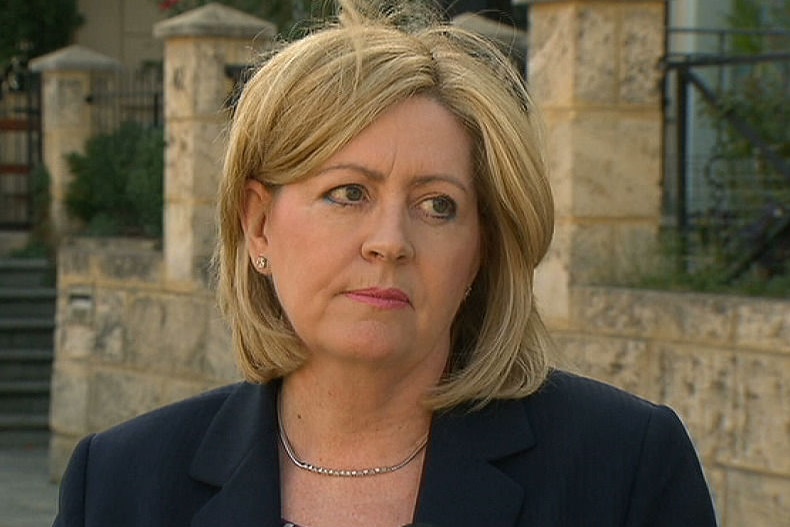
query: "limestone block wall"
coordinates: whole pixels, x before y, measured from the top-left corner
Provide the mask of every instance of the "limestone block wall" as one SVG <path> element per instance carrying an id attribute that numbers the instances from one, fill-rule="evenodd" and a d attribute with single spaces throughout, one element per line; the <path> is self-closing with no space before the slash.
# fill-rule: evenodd
<path id="1" fill-rule="evenodd" d="M 208 264 L 215 240 L 215 197 L 224 146 L 223 130 L 227 125 L 225 102 L 233 88 L 224 70 L 227 65 L 251 63 L 256 53 L 271 45 L 276 32 L 273 25 L 215 2 L 156 24 L 154 34 L 165 41 L 165 116 L 166 122 L 164 242 L 123 240 L 64 240 L 59 248 L 57 326 L 50 424 L 52 429 L 50 470 L 55 480 L 59 478 L 77 439 L 91 432 L 98 431 L 162 405 L 240 378 L 235 367 L 228 337 L 209 289 Z M 41 61 L 42 67 L 70 73 L 75 60 L 73 48 L 65 61 L 62 53 Z M 86 54 L 77 46 L 78 58 Z"/>
<path id="2" fill-rule="evenodd" d="M 216 308 L 213 295 L 207 289 L 187 292 L 163 280 L 163 259 L 161 251 L 150 241 L 115 239 L 79 239 L 61 247 L 58 264 L 58 296 L 56 342 L 57 354 L 52 383 L 51 420 L 51 473 L 54 479 L 59 478 L 77 441 L 86 434 L 106 428 L 147 411 L 216 386 L 239 379 L 226 329 Z"/>
<path id="3" fill-rule="evenodd" d="M 611 288 L 577 287 L 572 290 L 572 324 L 567 328 L 553 332 L 568 365 L 573 369 L 630 390 L 654 401 L 670 405 L 679 413 L 692 434 L 714 493 L 722 527 L 774 527 L 790 525 L 790 359 L 790 300 L 773 300 L 716 295 L 684 294 Z"/>
<path id="4" fill-rule="evenodd" d="M 691 432 L 712 487 L 722 527 L 785 527 L 790 516 L 790 343 L 790 301 L 598 287 L 573 287 L 571 324 L 552 328 L 565 367 L 605 381 L 676 409 Z M 74 239 L 61 249 L 58 263 L 57 358 L 53 380 L 51 466 L 53 478 L 58 479 L 77 440 L 90 432 L 101 430 L 141 413 L 210 388 L 240 379 L 226 329 L 208 289 L 186 290 L 163 278 L 163 255 L 151 241 Z"/>
<path id="5" fill-rule="evenodd" d="M 545 314 L 557 324 L 565 324 L 570 313 L 570 289 L 575 285 L 622 283 L 624 279 L 645 270 L 655 260 L 651 259 L 661 218 L 661 159 L 662 121 L 660 60 L 665 51 L 665 2 L 660 0 L 530 0 L 530 21 L 528 81 L 546 122 L 549 166 L 556 207 L 555 240 L 536 280 L 537 289 L 546 300 Z"/>
<path id="6" fill-rule="evenodd" d="M 55 237 L 59 239 L 73 229 L 73 222 L 66 212 L 65 200 L 69 183 L 72 177 L 66 158 L 68 154 L 84 152 L 85 142 L 97 132 L 98 116 L 103 105 L 90 103 L 94 87 L 98 85 L 112 86 L 115 76 L 121 64 L 109 57 L 79 45 L 72 45 L 34 59 L 30 63 L 31 70 L 42 73 L 42 128 L 43 162 L 50 174 L 50 214 Z"/>

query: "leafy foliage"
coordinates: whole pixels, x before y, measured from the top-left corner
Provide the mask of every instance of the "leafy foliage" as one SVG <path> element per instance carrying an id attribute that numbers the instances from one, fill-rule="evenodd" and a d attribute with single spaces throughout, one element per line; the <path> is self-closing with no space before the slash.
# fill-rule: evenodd
<path id="1" fill-rule="evenodd" d="M 788 298 L 790 294 L 790 227 L 783 221 L 790 213 L 790 182 L 776 166 L 790 163 L 790 66 L 786 61 L 762 61 L 721 66 L 716 70 L 706 69 L 702 78 L 709 83 L 719 80 L 713 90 L 719 102 L 715 107 L 706 103 L 701 110 L 714 139 L 713 149 L 697 162 L 704 171 L 704 194 L 698 191 L 700 208 L 688 210 L 691 227 L 684 232 L 665 232 L 660 240 L 661 254 L 657 268 L 627 285 L 673 290 L 685 290 Z M 739 57 L 761 54 L 786 53 L 790 50 L 790 3 L 785 0 L 733 0 L 728 30 L 721 34 L 726 53 Z M 761 139 L 760 147 L 742 133 L 746 126 Z"/>
<path id="2" fill-rule="evenodd" d="M 693 230 L 686 234 L 685 243 L 680 244 L 678 255 L 689 258 L 680 268 L 689 283 L 700 289 L 736 287 L 754 292 L 761 289 L 761 284 L 788 284 L 783 278 L 790 275 L 790 227 L 782 221 L 790 212 L 790 183 L 780 166 L 790 162 L 790 128 L 786 125 L 790 114 L 790 63 L 777 60 L 762 60 L 753 63 L 721 66 L 715 74 L 720 82 L 717 91 L 718 105 L 704 105 L 702 112 L 715 136 L 715 141 L 704 167 L 706 189 L 705 208 L 694 212 Z M 738 57 L 787 51 L 790 47 L 790 2 L 768 0 L 735 0 L 730 18 L 729 53 Z"/>
<path id="3" fill-rule="evenodd" d="M 31 174 L 32 222 L 33 227 L 30 233 L 27 244 L 23 247 L 10 253 L 13 258 L 41 258 L 54 259 L 54 243 L 52 237 L 51 221 L 49 212 L 51 199 L 50 192 L 50 185 L 51 177 L 45 165 L 39 164 L 33 170 Z"/>
<path id="4" fill-rule="evenodd" d="M 0 0 L 0 65 L 5 73 L 13 64 L 24 66 L 30 58 L 36 57 L 70 44 L 75 31 L 82 24 L 83 20 L 77 9 L 77 0 Z"/>
<path id="5" fill-rule="evenodd" d="M 162 227 L 164 152 L 163 130 L 156 128 L 147 128 L 137 123 L 129 122 L 122 125 L 116 132 L 97 136 L 88 141 L 85 154 L 71 154 L 67 159 L 73 178 L 68 188 L 65 202 L 69 215 L 86 223 L 88 234 L 109 236 L 116 235 L 131 235 L 153 237 L 161 237 Z"/>

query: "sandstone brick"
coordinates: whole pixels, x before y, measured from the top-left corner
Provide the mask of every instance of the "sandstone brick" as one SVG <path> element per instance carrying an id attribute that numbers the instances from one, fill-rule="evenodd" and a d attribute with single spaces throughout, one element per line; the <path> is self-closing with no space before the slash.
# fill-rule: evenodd
<path id="1" fill-rule="evenodd" d="M 162 374 L 202 375 L 202 355 L 206 340 L 209 307 L 202 299 L 184 295 L 163 295 L 141 294 L 130 301 L 130 305 L 125 318 L 125 323 L 127 327 L 125 345 L 130 364 Z"/>
<path id="2" fill-rule="evenodd" d="M 658 229 L 654 221 L 638 221 L 634 222 L 619 223 L 613 225 L 612 267 L 609 273 L 609 284 L 623 284 L 627 285 L 637 283 L 640 278 L 655 272 L 660 263 L 658 256 L 660 249 L 657 239 Z"/>
<path id="3" fill-rule="evenodd" d="M 574 319 L 579 327 L 597 332 L 644 338 L 660 334 L 670 337 L 679 333 L 678 327 L 679 321 L 662 309 L 656 309 L 654 295 L 647 291 L 615 288 L 579 287 L 573 290 Z"/>
<path id="4" fill-rule="evenodd" d="M 192 229 L 194 212 L 194 206 L 191 202 L 167 200 L 165 204 L 166 212 L 164 218 L 164 238 L 165 242 L 164 255 L 164 262 L 167 281 L 191 282 L 193 278 L 193 257 L 195 241 L 195 234 Z"/>
<path id="5" fill-rule="evenodd" d="M 95 348 L 96 338 L 95 328 L 87 326 L 67 323 L 58 327 L 56 334 L 56 360 L 63 360 L 84 359 L 89 358 Z"/>
<path id="6" fill-rule="evenodd" d="M 126 292 L 122 291 L 106 289 L 98 289 L 95 299 L 95 341 L 94 356 L 98 359 L 105 362 L 121 362 L 124 358 L 124 340 L 125 328 L 123 316 L 126 302 Z"/>
<path id="7" fill-rule="evenodd" d="M 202 370 L 207 377 L 230 382 L 240 379 L 241 375 L 236 363 L 236 355 L 232 347 L 229 330 L 216 309 L 208 315 L 208 333 L 206 341 Z"/>
<path id="8" fill-rule="evenodd" d="M 725 513 L 726 527 L 737 527 L 741 526 L 756 527 L 790 527 L 790 478 L 781 478 L 733 470 L 728 473 L 728 489 Z"/>
<path id="9" fill-rule="evenodd" d="M 614 257 L 612 250 L 614 243 L 612 225 L 605 223 L 595 223 L 597 224 L 574 225 L 571 230 L 571 247 L 569 253 L 568 269 L 570 273 L 570 281 L 574 284 L 600 284 L 610 282 Z"/>
<path id="10" fill-rule="evenodd" d="M 676 410 L 690 431 L 700 455 L 708 461 L 721 459 L 733 448 L 738 430 L 737 423 L 734 422 L 734 399 L 737 363 L 733 353 L 714 348 L 707 348 L 676 343 L 664 343 L 657 346 L 661 364 L 660 382 L 661 390 L 661 401 Z"/>
<path id="11" fill-rule="evenodd" d="M 569 226 L 560 225 L 555 228 L 554 238 L 546 256 L 537 268 L 535 276 L 535 294 L 541 315 L 554 327 L 566 327 L 570 321 L 571 306 L 569 290 L 570 282 L 567 253 L 570 249 L 569 235 L 570 237 Z"/>
<path id="12" fill-rule="evenodd" d="M 573 209 L 573 195 L 574 157 L 573 152 L 568 149 L 568 145 L 572 143 L 574 126 L 572 118 L 567 112 L 559 111 L 546 111 L 544 114 L 547 126 L 546 146 L 550 181 L 555 204 L 555 215 L 560 224 L 563 219 L 572 215 Z"/>
<path id="13" fill-rule="evenodd" d="M 576 335 L 567 333 L 556 335 L 557 343 L 572 369 L 580 373 L 614 385 L 655 401 L 658 395 L 656 361 L 652 360 L 649 348 L 645 341 L 604 337 L 591 337 L 587 335 Z"/>
<path id="14" fill-rule="evenodd" d="M 91 285 L 75 285 L 67 288 L 61 288 L 58 303 L 59 315 L 61 320 L 70 324 L 74 324 L 90 326 L 94 323 L 95 301 L 94 302 L 95 288 Z"/>
<path id="15" fill-rule="evenodd" d="M 737 374 L 734 398 L 735 439 L 732 451 L 728 452 L 729 461 L 741 467 L 747 467 L 790 478 L 790 457 L 788 451 L 790 432 L 790 356 L 783 355 L 740 353 L 736 360 Z"/>
<path id="16" fill-rule="evenodd" d="M 573 154 L 573 216 L 583 218 L 618 218 L 622 219 L 647 218 L 656 218 L 660 217 L 661 153 L 661 117 L 657 111 L 651 114 L 633 116 L 615 112 L 587 111 L 575 118 L 572 125 Z M 617 144 L 617 155 L 601 155 L 612 149 Z"/>
<path id="17" fill-rule="evenodd" d="M 105 248 L 100 255 L 97 262 L 98 269 L 102 276 L 109 279 L 124 280 L 139 280 L 144 282 L 157 283 L 160 278 L 161 253 L 152 249 L 150 242 L 130 245 L 122 245 L 120 250 L 113 250 L 109 251 Z"/>
<path id="18" fill-rule="evenodd" d="M 193 275 L 205 290 L 211 289 L 212 281 L 210 263 L 216 242 L 217 232 L 217 222 L 215 206 L 214 202 L 208 203 L 203 202 L 197 205 L 195 208 L 192 227 L 195 233 L 195 243 L 193 255 Z"/>
<path id="19" fill-rule="evenodd" d="M 573 70 L 574 62 L 574 11 L 566 6 L 544 4 L 531 6 L 531 22 L 528 67 L 528 74 L 532 90 L 537 100 L 548 107 L 565 106 L 573 101 L 574 80 Z"/>
<path id="20" fill-rule="evenodd" d="M 73 365 L 67 365 L 57 364 L 52 379 L 52 393 L 57 395 L 51 398 L 50 407 L 50 427 L 54 432 L 65 435 L 80 436 L 86 434 L 88 430 L 87 424 L 89 393 L 89 375 L 85 368 Z"/>
<path id="21" fill-rule="evenodd" d="M 89 397 L 89 405 L 87 413 L 89 430 L 94 431 L 102 430 L 117 424 L 160 406 L 163 400 L 163 392 L 170 379 L 160 376 L 138 372 L 104 369 L 94 373 L 90 380 L 91 385 Z"/>
<path id="22" fill-rule="evenodd" d="M 790 301 L 760 299 L 749 301 L 740 301 L 737 310 L 737 323 L 735 337 L 735 342 L 739 345 L 775 352 L 790 353 Z"/>
<path id="23" fill-rule="evenodd" d="M 200 122 L 188 121 L 177 121 L 168 126 L 167 148 L 165 156 L 167 176 L 165 192 L 168 200 L 195 200 L 213 203 L 216 197 L 225 143 L 223 131 L 226 125 L 226 120 L 219 117 L 210 121 L 204 120 Z"/>
<path id="24" fill-rule="evenodd" d="M 90 272 L 90 254 L 71 243 L 63 243 L 58 250 L 58 259 L 57 268 L 60 282 L 72 275 L 83 277 Z"/>
<path id="25" fill-rule="evenodd" d="M 232 86 L 231 80 L 224 73 L 225 64 L 235 64 L 229 60 L 237 60 L 246 55 L 246 60 L 238 63 L 249 64 L 251 48 L 249 39 L 227 41 L 223 39 L 206 39 L 180 38 L 168 41 L 165 47 L 166 117 L 169 121 L 201 115 L 206 116 L 216 116 L 223 108 L 224 102 L 230 93 Z M 230 42 L 245 51 L 231 49 Z M 198 85 L 201 89 L 190 89 Z"/>
<path id="26" fill-rule="evenodd" d="M 576 289 L 575 315 L 578 321 L 584 327 L 601 331 L 653 337 L 665 340 L 675 339 L 721 346 L 731 346 L 740 302 L 736 297 L 688 293 L 680 294 L 636 289 L 584 287 Z"/>
<path id="27" fill-rule="evenodd" d="M 583 104 L 612 104 L 616 102 L 617 90 L 617 47 L 618 13 L 615 7 L 596 3 L 581 3 L 577 9 L 575 24 L 575 59 L 573 63 L 574 79 L 574 93 L 576 102 Z"/>
<path id="28" fill-rule="evenodd" d="M 652 225 L 640 222 L 620 222 L 611 224 L 599 223 L 577 225 L 572 228 L 572 256 L 568 265 L 572 283 L 582 285 L 621 283 L 628 283 L 651 265 L 651 256 L 656 251 L 655 229 Z"/>
<path id="29" fill-rule="evenodd" d="M 620 57 L 620 65 L 618 77 L 618 99 L 626 103 L 655 105 L 660 103 L 662 74 L 659 63 L 664 49 L 664 8 L 659 2 L 649 6 L 643 4 L 622 7 L 622 23 L 619 41 L 617 47 Z"/>
<path id="30" fill-rule="evenodd" d="M 725 344 L 732 342 L 732 338 L 735 313 L 735 308 L 729 298 L 716 295 L 699 295 L 689 294 L 680 296 L 674 295 L 663 295 L 672 302 L 673 307 L 677 312 L 677 317 L 680 322 L 681 335 L 690 341 L 712 342 Z"/>
<path id="31" fill-rule="evenodd" d="M 163 385 L 163 389 L 161 398 L 160 405 L 164 405 L 174 403 L 194 396 L 224 383 L 204 381 L 174 379 Z"/>

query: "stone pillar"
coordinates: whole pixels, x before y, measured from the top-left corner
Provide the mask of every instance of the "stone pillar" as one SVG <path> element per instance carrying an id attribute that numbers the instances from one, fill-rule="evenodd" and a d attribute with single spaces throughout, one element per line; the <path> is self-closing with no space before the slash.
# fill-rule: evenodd
<path id="1" fill-rule="evenodd" d="M 232 88 L 232 82 L 226 74 L 226 65 L 245 65 L 254 61 L 253 48 L 261 49 L 271 45 L 277 29 L 272 24 L 220 4 L 209 4 L 154 25 L 154 35 L 165 40 L 165 114 L 167 142 L 165 164 L 164 261 L 166 280 L 190 289 L 203 283 L 215 239 L 216 224 L 214 207 L 224 145 L 222 134 L 228 122 L 224 106 Z"/>
<path id="2" fill-rule="evenodd" d="M 79 45 L 73 45 L 35 59 L 30 62 L 31 70 L 42 73 L 42 116 L 43 160 L 51 175 L 51 204 L 50 211 L 55 238 L 60 238 L 69 231 L 69 221 L 65 208 L 65 194 L 71 175 L 66 160 L 67 155 L 74 152 L 83 152 L 86 141 L 96 133 L 95 125 L 98 107 L 91 102 L 94 88 L 98 83 L 112 83 L 121 65 L 116 60 Z"/>
<path id="3" fill-rule="evenodd" d="M 557 217 L 555 240 L 549 255 L 538 271 L 536 288 L 546 316 L 553 327 L 569 324 L 571 291 L 573 285 L 615 284 L 649 268 L 654 261 L 661 210 L 662 150 L 661 75 L 659 63 L 665 48 L 665 0 L 532 0 L 530 7 L 530 35 L 528 77 L 533 92 L 546 121 L 552 184 L 555 193 Z"/>

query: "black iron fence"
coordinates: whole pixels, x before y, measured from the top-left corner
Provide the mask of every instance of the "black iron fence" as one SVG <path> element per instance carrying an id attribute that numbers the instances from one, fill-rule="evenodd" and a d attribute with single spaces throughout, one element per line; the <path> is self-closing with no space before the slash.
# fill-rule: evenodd
<path id="1" fill-rule="evenodd" d="M 667 74 L 667 116 L 665 202 L 667 224 L 677 232 L 679 263 L 684 273 L 704 272 L 715 273 L 722 282 L 734 280 L 753 270 L 767 277 L 790 273 L 790 125 L 790 32 L 772 31 L 768 32 L 677 30 L 714 38 L 719 44 L 713 52 L 669 54 L 664 63 Z M 740 38 L 767 40 L 771 45 L 754 46 L 755 53 L 734 53 L 729 43 Z"/>
<path id="2" fill-rule="evenodd" d="M 24 230 L 29 228 L 33 219 L 33 176 L 35 167 L 40 164 L 42 155 L 40 119 L 41 99 L 40 76 L 26 71 L 15 71 L 12 76 L 6 76 L 0 90 L 0 229 L 13 230 Z"/>
<path id="3" fill-rule="evenodd" d="M 161 64 L 152 64 L 133 72 L 122 72 L 114 76 L 98 75 L 92 80 L 91 93 L 86 102 L 95 106 L 94 117 L 94 129 L 99 133 L 108 133 L 114 131 L 123 123 L 133 122 L 149 127 L 160 127 L 164 125 L 163 104 L 163 73 Z"/>

